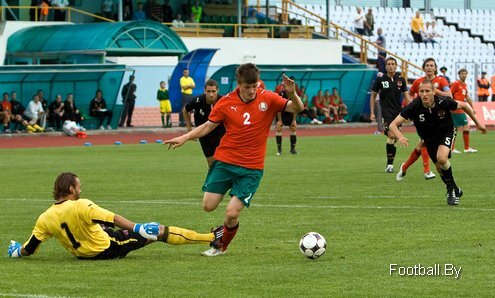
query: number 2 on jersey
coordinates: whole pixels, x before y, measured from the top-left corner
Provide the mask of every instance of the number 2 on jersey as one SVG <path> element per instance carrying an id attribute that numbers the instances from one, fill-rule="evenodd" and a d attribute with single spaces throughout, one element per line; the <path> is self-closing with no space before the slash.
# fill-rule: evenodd
<path id="1" fill-rule="evenodd" d="M 64 229 L 74 249 L 76 249 L 80 247 L 82 245 L 78 242 L 77 242 L 69 228 L 67 224 L 65 222 L 61 224 L 61 228 Z"/>
<path id="2" fill-rule="evenodd" d="M 251 124 L 250 119 L 250 114 L 247 112 L 246 111 L 243 115 L 244 119 L 244 123 L 242 124 L 246 125 L 250 125 Z"/>

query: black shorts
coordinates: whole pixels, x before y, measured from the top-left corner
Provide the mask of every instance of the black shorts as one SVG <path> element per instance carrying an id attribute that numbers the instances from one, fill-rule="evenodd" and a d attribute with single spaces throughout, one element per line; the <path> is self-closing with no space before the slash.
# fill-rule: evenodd
<path id="1" fill-rule="evenodd" d="M 396 118 L 382 118 L 382 121 L 384 133 L 385 136 L 388 136 L 388 132 L 390 131 L 389 126 L 393 121 Z M 399 130 L 400 128 L 402 126 L 399 126 Z"/>
<path id="2" fill-rule="evenodd" d="M 145 246 L 147 242 L 147 239 L 143 237 L 138 233 L 132 231 L 117 229 L 113 229 L 105 226 L 104 231 L 111 237 L 110 245 L 107 249 L 96 256 L 90 259 L 100 260 L 105 259 L 110 259 L 123 258 L 130 252 L 141 248 Z M 88 259 L 86 258 L 80 258 L 83 259 Z"/>
<path id="3" fill-rule="evenodd" d="M 209 157 L 213 156 L 216 150 L 220 143 L 221 137 L 215 136 L 210 136 L 208 135 L 199 139 L 201 146 L 203 152 L 205 157 Z"/>
<path id="4" fill-rule="evenodd" d="M 285 112 L 283 112 L 282 115 L 282 124 L 285 126 L 290 126 L 292 124 L 293 118 L 293 113 Z"/>
<path id="5" fill-rule="evenodd" d="M 456 134 L 455 130 L 453 131 L 444 133 L 436 138 L 427 140 L 424 140 L 424 142 L 431 160 L 435 163 L 437 162 L 437 155 L 438 147 L 441 145 L 447 146 L 451 150 L 455 140 Z M 451 158 L 451 154 L 449 151 L 449 156 L 447 157 Z"/>

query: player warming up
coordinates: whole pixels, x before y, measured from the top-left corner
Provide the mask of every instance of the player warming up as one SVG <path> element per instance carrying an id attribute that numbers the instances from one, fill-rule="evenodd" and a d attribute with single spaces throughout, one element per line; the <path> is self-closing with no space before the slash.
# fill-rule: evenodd
<path id="1" fill-rule="evenodd" d="M 237 88 L 222 98 L 213 108 L 207 122 L 188 133 L 173 139 L 163 142 L 171 148 L 176 148 L 181 146 L 186 142 L 206 135 L 223 122 L 227 132 L 222 139 L 214 155 L 215 160 L 205 180 L 203 187 L 203 208 L 206 212 L 215 210 L 221 202 L 230 188 L 230 199 L 225 212 L 223 230 L 215 229 L 214 234 L 224 232 L 221 241 L 214 241 L 208 251 L 202 253 L 206 256 L 217 256 L 225 253 L 230 243 L 236 234 L 239 226 L 239 216 L 244 207 L 249 207 L 262 178 L 263 174 L 267 140 L 271 124 L 276 114 L 283 111 L 293 113 L 298 113 L 303 110 L 303 104 L 296 92 L 294 81 L 283 74 L 283 82 L 290 101 L 271 91 L 258 88 L 258 82 L 260 75 L 259 69 L 253 63 L 247 63 L 239 66 L 236 71 Z"/>
<path id="2" fill-rule="evenodd" d="M 484 134 L 487 132 L 485 126 L 478 121 L 475 116 L 469 105 L 463 102 L 458 102 L 449 97 L 437 96 L 436 97 L 434 83 L 430 81 L 424 81 L 419 84 L 419 96 L 412 101 L 390 125 L 390 129 L 398 139 L 401 145 L 408 146 L 409 140 L 402 135 L 399 126 L 405 121 L 409 120 L 413 121 L 418 134 L 424 142 L 430 157 L 434 163 L 439 174 L 447 189 L 447 203 L 450 205 L 458 205 L 463 192 L 457 185 L 454 179 L 451 165 L 449 160 L 451 150 L 455 137 L 455 130 L 451 114 L 451 112 L 459 108 L 463 109 L 472 119 L 475 123 L 478 129 Z"/>
<path id="3" fill-rule="evenodd" d="M 54 204 L 39 216 L 30 238 L 23 244 L 11 240 L 8 250 L 8 256 L 15 258 L 31 255 L 35 253 L 42 242 L 52 237 L 56 238 L 63 247 L 76 257 L 80 259 L 108 259 L 123 258 L 130 252 L 141 248 L 148 244 L 159 241 L 174 245 L 189 244 L 209 244 L 219 240 L 222 235 L 213 233 L 201 234 L 194 231 L 172 226 L 165 226 L 155 222 L 141 224 L 132 222 L 119 215 L 100 207 L 90 200 L 80 198 L 81 188 L 81 182 L 75 174 L 67 172 L 59 175 L 54 184 L 53 196 L 55 200 Z"/>

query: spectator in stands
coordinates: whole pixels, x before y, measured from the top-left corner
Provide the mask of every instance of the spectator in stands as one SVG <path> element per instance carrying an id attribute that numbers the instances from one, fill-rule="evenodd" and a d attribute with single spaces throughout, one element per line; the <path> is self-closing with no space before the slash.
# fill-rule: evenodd
<path id="1" fill-rule="evenodd" d="M 306 93 L 306 88 L 301 86 L 300 90 L 301 94 L 300 97 L 304 107 L 303 111 L 301 111 L 298 115 L 306 116 L 307 117 L 311 120 L 311 124 L 322 124 L 322 123 L 316 116 L 316 108 L 313 106 L 310 107 L 310 102 L 309 104 L 308 96 Z"/>
<path id="2" fill-rule="evenodd" d="M 358 7 L 356 9 L 356 14 L 354 17 L 354 29 L 356 33 L 360 35 L 364 35 L 365 34 L 364 25 L 365 21 L 365 17 L 362 12 L 362 8 Z"/>
<path id="3" fill-rule="evenodd" d="M 336 87 L 332 88 L 332 94 L 330 98 L 330 105 L 334 107 L 337 111 L 337 115 L 338 122 L 345 123 L 346 121 L 347 120 L 343 119 L 347 114 L 348 113 L 347 108 L 338 92 L 338 90 Z"/>
<path id="4" fill-rule="evenodd" d="M 324 103 L 325 99 L 322 93 L 322 89 L 318 90 L 317 95 L 313 96 L 312 101 L 314 107 L 316 108 L 317 114 L 323 115 L 325 118 L 324 123 L 331 123 L 330 112 L 329 114 L 329 109 L 324 106 Z"/>
<path id="5" fill-rule="evenodd" d="M 66 7 L 69 6 L 69 1 L 67 0 L 52 0 L 51 3 L 51 5 L 55 8 L 54 11 L 54 21 L 66 21 Z"/>
<path id="6" fill-rule="evenodd" d="M 298 114 L 283 111 L 276 114 L 276 134 L 277 154 L 279 157 L 282 153 L 282 130 L 283 126 L 289 126 L 290 134 L 290 154 L 294 155 L 298 154 L 295 148 L 297 141 L 297 133 L 296 135 L 297 123 L 296 119 Z M 275 89 L 275 93 L 288 100 L 291 100 L 286 90 L 284 84 L 283 79 L 285 75 L 281 73 L 282 81 Z M 295 84 L 296 93 L 299 95 L 300 93 L 298 86 Z M 292 80 L 295 80 L 294 76 L 289 78 Z"/>
<path id="7" fill-rule="evenodd" d="M 181 18 L 181 14 L 179 13 L 177 13 L 176 17 L 172 22 L 172 27 L 177 28 L 184 28 L 185 26 L 185 25 Z"/>
<path id="8" fill-rule="evenodd" d="M 25 111 L 24 110 L 24 115 L 27 119 L 28 120 L 28 124 L 27 128 L 29 133 L 36 132 L 42 132 L 45 130 L 38 124 L 41 122 L 41 118 L 43 117 L 45 113 L 39 98 L 38 95 L 34 95 L 32 100 L 29 103 Z"/>
<path id="9" fill-rule="evenodd" d="M 172 8 L 169 3 L 169 0 L 165 0 L 163 6 L 163 21 L 167 23 L 169 23 L 173 21 L 174 17 L 173 18 L 174 14 Z"/>
<path id="10" fill-rule="evenodd" d="M 27 127 L 28 123 L 23 117 L 25 109 L 23 105 L 18 101 L 17 100 L 17 95 L 15 91 L 12 91 L 11 94 L 10 98 L 11 108 L 11 123 L 13 127 L 13 131 L 16 133 L 20 133 L 22 131 Z"/>
<path id="11" fill-rule="evenodd" d="M 123 0 L 122 2 L 124 15 L 123 18 L 125 21 L 132 20 L 134 15 L 134 7 L 133 0 Z"/>
<path id="12" fill-rule="evenodd" d="M 495 73 L 491 78 L 491 83 L 492 95 L 491 100 L 492 98 L 492 102 L 495 102 Z"/>
<path id="13" fill-rule="evenodd" d="M 195 23 L 200 23 L 201 21 L 203 7 L 199 4 L 199 0 L 195 0 L 195 4 L 191 6 L 191 15 L 194 17 Z"/>
<path id="14" fill-rule="evenodd" d="M 246 20 L 246 24 L 248 24 L 247 28 L 253 28 L 257 26 L 254 26 L 258 24 L 258 19 L 256 17 L 256 12 L 255 10 L 251 10 L 250 9 L 248 18 Z"/>
<path id="15" fill-rule="evenodd" d="M 146 14 L 143 8 L 143 4 L 142 2 L 138 2 L 137 4 L 137 8 L 135 12 L 134 13 L 133 19 L 136 20 L 146 20 Z"/>
<path id="16" fill-rule="evenodd" d="M 372 12 L 372 8 L 370 8 L 369 7 L 368 12 L 365 16 L 365 21 L 364 25 L 366 34 L 368 36 L 372 36 L 375 34 L 373 33 L 374 27 L 374 16 Z"/>
<path id="17" fill-rule="evenodd" d="M 104 130 L 105 128 L 103 125 L 105 118 L 107 123 L 106 128 L 109 130 L 113 129 L 112 128 L 110 124 L 112 119 L 113 114 L 111 110 L 107 109 L 107 105 L 105 100 L 102 95 L 102 91 L 97 89 L 95 98 L 91 100 L 90 105 L 90 115 L 97 118 L 98 120 L 98 126 L 100 130 Z"/>
<path id="18" fill-rule="evenodd" d="M 129 82 L 123 86 L 121 94 L 123 102 L 123 110 L 118 127 L 123 127 L 125 121 L 128 127 L 133 127 L 132 123 L 131 125 L 133 112 L 135 107 L 136 95 L 135 93 L 137 88 L 136 84 L 134 82 L 135 78 L 134 74 L 129 77 Z"/>
<path id="19" fill-rule="evenodd" d="M 418 11 L 416 11 L 415 15 L 412 19 L 411 24 L 411 32 L 414 42 L 419 43 L 423 42 L 421 33 L 425 31 L 424 26 L 423 20 L 421 16 L 419 9 Z"/>
<path id="20" fill-rule="evenodd" d="M 490 86 L 491 86 L 486 76 L 487 73 L 484 71 L 481 72 L 481 77 L 477 79 L 478 95 L 478 101 L 481 102 L 486 102 L 489 95 L 490 95 L 489 90 Z"/>
<path id="21" fill-rule="evenodd" d="M 435 28 L 436 24 L 435 20 L 430 23 L 430 25 L 428 29 L 427 27 L 426 34 L 430 42 L 434 43 L 438 43 L 438 41 L 434 38 L 442 38 L 443 36 L 438 33 Z"/>
<path id="22" fill-rule="evenodd" d="M 185 104 L 186 104 L 191 100 L 192 96 L 193 90 L 196 86 L 195 85 L 194 79 L 189 76 L 189 68 L 188 70 L 187 68 L 183 70 L 183 75 L 180 79 L 181 92 L 182 96 L 182 102 L 181 111 Z M 179 126 L 184 127 L 186 126 L 186 124 L 182 113 L 179 113 Z"/>
<path id="23" fill-rule="evenodd" d="M 40 21 L 48 21 L 48 19 L 49 9 L 50 5 L 48 0 L 42 0 L 39 6 L 40 8 Z"/>
<path id="24" fill-rule="evenodd" d="M 61 130 L 63 121 L 64 119 L 64 104 L 62 101 L 62 96 L 58 93 L 55 100 L 51 102 L 48 108 L 48 119 L 54 127 L 57 130 Z"/>
<path id="25" fill-rule="evenodd" d="M 162 21 L 163 23 L 163 9 L 162 5 L 158 4 L 155 0 L 150 0 L 148 6 L 148 14 L 151 20 L 153 20 L 161 23 Z"/>
<path id="26" fill-rule="evenodd" d="M 198 22 L 196 22 L 196 20 L 195 16 L 191 14 L 189 18 L 189 20 L 187 20 L 185 25 L 186 27 L 195 28 L 198 26 Z"/>
<path id="27" fill-rule="evenodd" d="M 41 2 L 41 0 L 31 0 L 30 8 L 29 12 L 30 16 L 30 21 L 38 21 L 39 19 L 40 14 L 38 8 L 40 6 Z M 37 11 L 38 9 L 38 13 Z"/>
<path id="28" fill-rule="evenodd" d="M 442 72 L 438 75 L 444 77 L 450 85 L 451 83 L 451 82 L 450 78 L 446 75 L 447 69 L 445 66 L 443 66 L 440 68 L 440 72 Z"/>
<path id="29" fill-rule="evenodd" d="M 80 130 L 84 131 L 86 129 L 82 126 L 82 122 L 84 119 L 84 117 L 80 112 L 75 103 L 74 98 L 72 93 L 68 93 L 66 97 L 66 99 L 64 103 L 64 121 L 67 120 L 75 122 L 79 127 Z"/>
<path id="30" fill-rule="evenodd" d="M 3 99 L 1 103 L 0 104 L 0 120 L 3 124 L 4 133 L 9 133 L 11 132 L 10 128 L 11 114 L 11 104 L 9 101 L 9 94 L 10 93 L 6 92 L 3 95 Z"/>
<path id="31" fill-rule="evenodd" d="M 101 7 L 103 17 L 113 20 L 114 19 L 114 15 L 113 10 L 114 12 L 114 4 L 113 0 L 103 0 Z"/>
<path id="32" fill-rule="evenodd" d="M 379 71 L 379 72 L 384 73 L 386 72 L 385 65 L 385 59 L 387 54 L 385 50 L 380 49 L 378 50 L 377 63 L 377 67 Z M 384 36 L 383 37 L 383 32 L 382 28 L 378 28 L 377 30 L 377 34 L 378 36 L 375 42 L 376 44 L 385 49 L 386 47 L 386 40 Z"/>

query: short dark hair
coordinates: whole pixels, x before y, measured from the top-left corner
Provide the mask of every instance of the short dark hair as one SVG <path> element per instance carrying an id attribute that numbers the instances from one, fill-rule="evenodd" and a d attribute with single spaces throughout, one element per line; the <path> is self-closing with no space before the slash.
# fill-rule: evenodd
<path id="1" fill-rule="evenodd" d="M 464 72 L 468 73 L 467 69 L 463 68 L 461 68 L 458 72 L 459 76 L 462 72 Z"/>
<path id="2" fill-rule="evenodd" d="M 207 86 L 213 86 L 217 88 L 218 90 L 218 85 L 217 81 L 213 79 L 209 79 L 205 84 L 205 90 Z"/>
<path id="3" fill-rule="evenodd" d="M 76 185 L 76 178 L 78 178 L 79 177 L 75 174 L 70 172 L 64 172 L 59 175 L 56 179 L 54 185 L 53 193 L 53 197 L 56 201 L 57 200 L 71 194 L 70 188 L 71 186 L 75 187 Z"/>
<path id="4" fill-rule="evenodd" d="M 4 92 L 3 95 L 3 96 L 7 95 L 8 97 L 9 93 L 8 92 Z"/>
<path id="5" fill-rule="evenodd" d="M 236 79 L 238 83 L 255 84 L 257 83 L 260 77 L 260 71 L 256 66 L 255 64 L 251 63 L 244 63 L 246 64 L 241 64 L 236 70 Z"/>
<path id="6" fill-rule="evenodd" d="M 387 57 L 385 61 L 386 64 L 389 60 L 393 60 L 396 64 L 398 64 L 397 61 L 394 57 Z"/>

